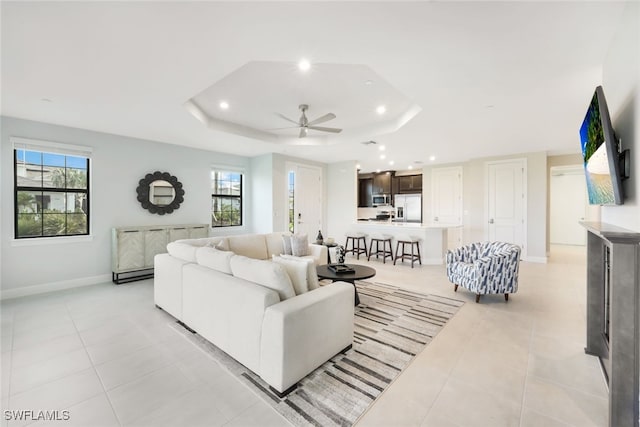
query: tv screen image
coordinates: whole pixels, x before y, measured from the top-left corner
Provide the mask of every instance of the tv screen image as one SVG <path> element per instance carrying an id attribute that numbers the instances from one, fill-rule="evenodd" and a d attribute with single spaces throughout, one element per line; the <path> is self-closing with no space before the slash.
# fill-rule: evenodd
<path id="1" fill-rule="evenodd" d="M 581 145 L 585 171 L 588 195 L 590 204 L 604 205 L 623 204 L 621 181 L 618 166 L 618 149 L 617 144 L 611 123 L 602 87 L 598 86 L 595 91 L 580 130 Z"/>

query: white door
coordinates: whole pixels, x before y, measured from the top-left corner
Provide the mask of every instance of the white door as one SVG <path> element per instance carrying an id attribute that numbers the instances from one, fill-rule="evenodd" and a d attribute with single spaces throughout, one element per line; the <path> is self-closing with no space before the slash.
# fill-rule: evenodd
<path id="1" fill-rule="evenodd" d="M 487 163 L 487 232 L 488 240 L 507 242 L 519 245 L 525 254 L 526 206 L 526 159 L 512 160 Z"/>
<path id="2" fill-rule="evenodd" d="M 551 168 L 550 189 L 550 240 L 551 244 L 586 245 L 586 231 L 578 222 L 585 219 L 587 207 L 587 194 L 584 168 L 580 165 L 573 167 L 557 167 Z"/>
<path id="3" fill-rule="evenodd" d="M 314 242 L 318 232 L 322 227 L 322 170 L 316 167 L 301 165 L 295 165 L 292 169 L 294 173 L 293 206 L 294 208 L 294 233 L 308 234 L 309 242 Z"/>
<path id="4" fill-rule="evenodd" d="M 431 207 L 432 217 L 427 219 L 435 223 L 462 225 L 462 167 L 453 167 L 451 168 L 438 168 L 432 170 L 431 179 Z M 462 245 L 462 227 L 457 227 L 448 229 L 448 248 L 454 248 Z"/>

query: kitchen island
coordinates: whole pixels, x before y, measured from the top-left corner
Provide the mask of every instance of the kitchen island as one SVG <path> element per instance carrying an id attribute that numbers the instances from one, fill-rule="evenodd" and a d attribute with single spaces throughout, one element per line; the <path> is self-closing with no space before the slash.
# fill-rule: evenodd
<path id="1" fill-rule="evenodd" d="M 422 264 L 431 265 L 443 265 L 447 249 L 448 234 L 448 229 L 462 227 L 462 225 L 454 224 L 431 223 L 394 222 L 390 220 L 383 221 L 373 220 L 358 220 L 353 226 L 353 230 L 363 233 L 367 235 L 367 250 L 369 249 L 371 234 L 387 234 L 392 236 L 392 247 L 395 255 L 397 241 L 399 237 L 408 236 L 414 236 L 422 239 L 419 245 L 422 259 Z"/>

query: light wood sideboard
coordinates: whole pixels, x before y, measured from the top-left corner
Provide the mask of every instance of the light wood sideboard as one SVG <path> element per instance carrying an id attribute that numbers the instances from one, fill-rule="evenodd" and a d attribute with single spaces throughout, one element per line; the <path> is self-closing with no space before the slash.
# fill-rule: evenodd
<path id="1" fill-rule="evenodd" d="M 209 224 L 182 224 L 180 225 L 148 226 L 136 226 L 118 227 L 112 229 L 112 281 L 117 284 L 153 277 L 154 258 L 156 254 L 165 253 L 167 244 L 176 240 L 192 238 L 200 238 L 207 237 L 209 233 Z"/>

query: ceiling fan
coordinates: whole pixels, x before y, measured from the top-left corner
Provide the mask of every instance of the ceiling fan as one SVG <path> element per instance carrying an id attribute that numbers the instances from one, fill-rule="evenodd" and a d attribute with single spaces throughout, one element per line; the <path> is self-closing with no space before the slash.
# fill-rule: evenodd
<path id="1" fill-rule="evenodd" d="M 309 121 L 306 116 L 306 112 L 308 109 L 308 105 L 302 104 L 298 106 L 302 113 L 300 119 L 297 121 L 291 119 L 283 115 L 278 113 L 278 116 L 287 121 L 297 125 L 293 127 L 281 128 L 278 129 L 283 129 L 300 128 L 299 138 L 303 138 L 306 137 L 309 129 L 325 132 L 336 133 L 340 133 L 343 129 L 317 126 L 315 125 L 326 122 L 336 118 L 336 115 L 332 113 L 328 113 L 313 120 Z"/>

